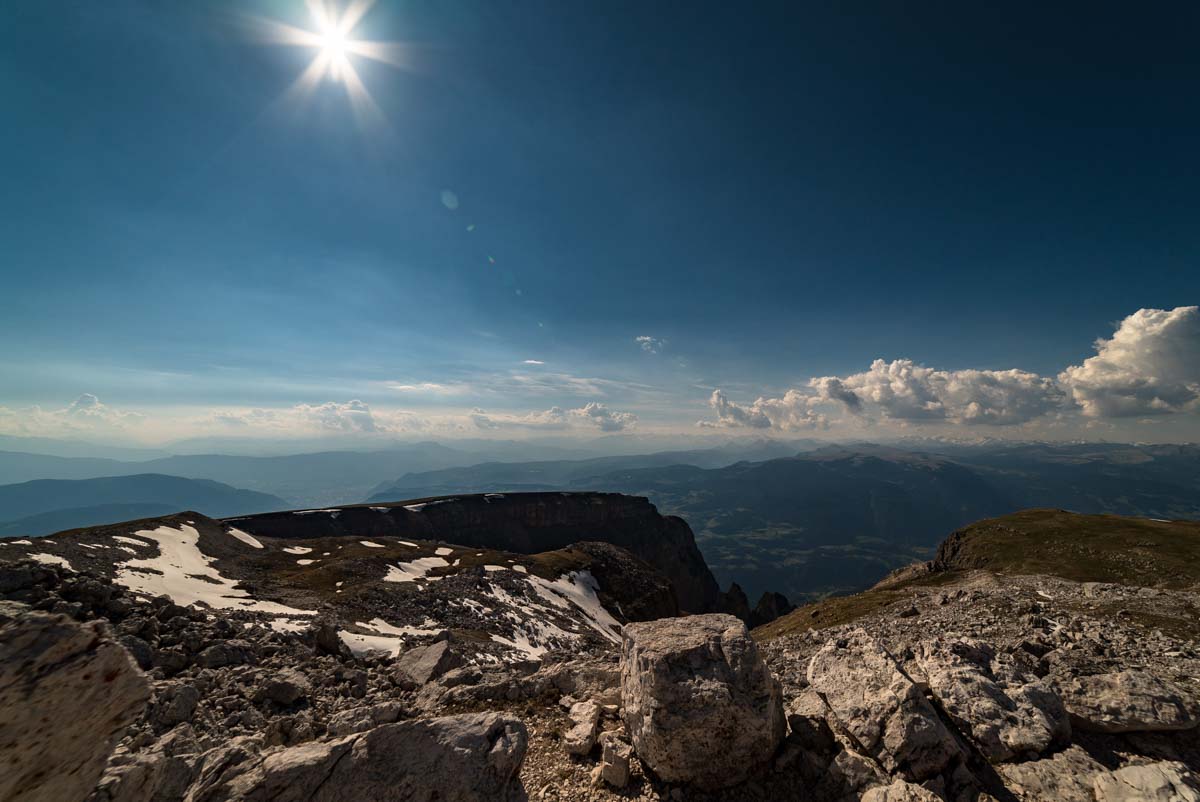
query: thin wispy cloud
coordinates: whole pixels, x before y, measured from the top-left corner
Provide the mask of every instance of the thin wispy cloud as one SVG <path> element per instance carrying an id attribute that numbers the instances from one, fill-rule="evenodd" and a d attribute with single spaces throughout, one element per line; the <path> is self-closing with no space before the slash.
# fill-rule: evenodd
<path id="1" fill-rule="evenodd" d="M 650 354 L 659 354 L 664 348 L 667 341 L 648 335 L 636 336 L 634 341 L 638 344 L 643 351 Z"/>

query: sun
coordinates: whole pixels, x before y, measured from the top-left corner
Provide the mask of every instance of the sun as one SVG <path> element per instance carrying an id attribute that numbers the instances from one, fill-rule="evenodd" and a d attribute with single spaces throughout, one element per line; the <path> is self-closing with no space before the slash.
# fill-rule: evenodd
<path id="1" fill-rule="evenodd" d="M 397 43 L 374 41 L 357 38 L 353 33 L 373 4 L 375 0 L 353 0 L 343 5 L 323 0 L 310 0 L 306 3 L 312 29 L 305 29 L 274 20 L 255 18 L 254 22 L 266 41 L 276 44 L 304 47 L 315 51 L 313 59 L 288 90 L 285 97 L 301 98 L 310 94 L 325 79 L 344 85 L 356 114 L 362 122 L 381 122 L 383 116 L 355 68 L 353 59 L 361 58 L 384 63 L 397 67 L 406 66 L 402 45 Z"/>

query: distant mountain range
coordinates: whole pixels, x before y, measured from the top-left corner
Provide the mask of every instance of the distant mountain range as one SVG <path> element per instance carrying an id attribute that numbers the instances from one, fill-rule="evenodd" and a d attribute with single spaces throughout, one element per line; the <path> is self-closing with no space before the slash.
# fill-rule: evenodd
<path id="1" fill-rule="evenodd" d="M 932 555 L 932 549 L 949 532 L 972 521 L 1031 507 L 1054 507 L 1086 513 L 1111 513 L 1169 519 L 1200 519 L 1200 448 L 1195 446 L 1067 445 L 991 443 L 975 447 L 957 446 L 952 455 L 911 451 L 881 446 L 829 447 L 795 456 L 709 468 L 669 461 L 671 455 L 653 455 L 615 467 L 606 459 L 541 463 L 497 463 L 408 475 L 376 491 L 369 500 L 378 502 L 422 495 L 552 488 L 601 490 L 648 496 L 663 513 L 682 516 L 692 527 L 705 558 L 722 586 L 736 580 L 752 599 L 767 590 L 779 591 L 794 600 L 863 589 L 895 568 Z"/>
<path id="2" fill-rule="evenodd" d="M 39 480 L 0 486 L 0 537 L 47 534 L 68 529 L 161 515 L 190 509 L 213 516 L 229 516 L 282 509 L 288 506 L 287 502 L 273 495 L 235 488 L 218 482 L 155 474 L 73 480 Z"/>
<path id="3" fill-rule="evenodd" d="M 319 506 L 346 500 L 358 500 L 385 477 L 415 470 L 427 470 L 480 460 L 477 455 L 460 452 L 433 442 L 384 451 L 370 452 L 335 451 L 264 457 L 212 454 L 206 455 L 179 455 L 134 462 L 99 458 L 65 457 L 17 452 L 0 452 L 0 482 L 7 483 L 34 479 L 79 479 L 152 473 L 196 479 L 207 479 L 286 498 L 291 506 Z"/>
<path id="4" fill-rule="evenodd" d="M 543 445 L 522 448 L 520 443 L 504 441 L 493 443 L 475 440 L 447 446 L 434 442 L 413 443 L 377 451 L 326 451 L 274 456 L 251 456 L 220 454 L 189 454 L 134 461 L 0 450 L 0 485 L 36 479 L 80 479 L 150 473 L 216 481 L 282 497 L 293 507 L 317 507 L 356 502 L 379 489 L 380 483 L 406 473 L 429 471 L 505 459 L 509 460 L 567 453 L 565 449 Z M 584 473 L 629 467 L 695 460 L 692 464 L 714 467 L 745 459 L 763 459 L 795 453 L 796 445 L 767 440 L 739 442 L 691 452 L 671 452 L 674 456 L 658 459 L 658 455 L 610 458 Z M 561 482 L 557 475 L 545 481 Z"/>

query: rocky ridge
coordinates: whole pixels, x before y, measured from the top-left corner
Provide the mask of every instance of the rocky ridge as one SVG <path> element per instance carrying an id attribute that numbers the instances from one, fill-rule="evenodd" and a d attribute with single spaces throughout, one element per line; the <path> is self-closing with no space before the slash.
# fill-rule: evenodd
<path id="1" fill-rule="evenodd" d="M 146 674 L 152 694 L 125 729 L 89 800 L 330 799 L 355 795 L 385 799 L 478 799 L 1075 800 L 1200 799 L 1200 640 L 1194 630 L 1200 589 L 1177 578 L 1133 584 L 1003 572 L 1003 567 L 927 571 L 917 580 L 894 580 L 865 598 L 803 608 L 749 636 L 737 618 L 709 615 L 627 623 L 613 641 L 579 618 L 595 639 L 552 643 L 536 658 L 507 654 L 461 627 L 405 636 L 395 649 L 354 652 L 339 625 L 322 617 L 212 606 L 203 600 L 148 595 L 86 565 L 32 557 L 55 547 L 39 544 L 40 551 L 0 549 L 0 643 L 10 642 L 33 622 L 49 619 L 56 628 L 92 627 L 101 641 L 121 643 Z M 276 592 L 247 579 L 250 604 L 298 605 L 304 588 Z M 251 546 L 220 528 L 206 532 L 222 547 Z M 409 593 L 421 600 L 450 577 Z M 295 625 L 271 627 L 277 617 Z"/>

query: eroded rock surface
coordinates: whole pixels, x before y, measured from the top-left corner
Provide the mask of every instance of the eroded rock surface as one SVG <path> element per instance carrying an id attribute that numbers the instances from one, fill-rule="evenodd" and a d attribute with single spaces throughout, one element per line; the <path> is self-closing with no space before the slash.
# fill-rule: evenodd
<path id="1" fill-rule="evenodd" d="M 875 760 L 889 772 L 899 772 L 911 779 L 923 779 L 936 775 L 960 754 L 958 745 L 922 692 L 900 668 L 884 647 L 864 630 L 856 629 L 832 640 L 811 659 L 807 674 L 808 683 L 821 696 L 839 726 L 862 752 Z"/>
<path id="2" fill-rule="evenodd" d="M 1060 684 L 1063 700 L 1074 724 L 1081 729 L 1112 733 L 1147 731 L 1187 730 L 1196 727 L 1200 720 L 1181 689 L 1169 682 L 1143 671 L 1128 670 L 1114 673 L 1075 677 Z"/>
<path id="3" fill-rule="evenodd" d="M 622 646 L 621 685 L 624 721 L 639 759 L 662 780 L 710 788 L 729 786 L 744 780 L 754 769 L 770 760 L 784 734 L 785 724 L 779 685 L 763 662 L 742 621 L 726 614 L 713 614 L 627 625 Z"/>
<path id="4" fill-rule="evenodd" d="M 1131 800 L 1146 800 L 1152 802 L 1200 802 L 1200 777 L 1183 764 L 1175 761 L 1166 761 L 1145 765 L 1134 765 L 1096 776 L 1092 786 L 1097 802 L 1127 802 Z"/>
<path id="5" fill-rule="evenodd" d="M 480 802 L 506 799 L 514 788 L 511 783 L 525 756 L 528 737 L 523 723 L 494 713 L 474 714 L 400 722 L 326 742 L 306 744 L 266 753 L 261 757 L 214 770 L 189 797 L 189 802 L 335 802 L 348 799 L 370 799 L 379 802 L 442 802 Z"/>
<path id="6" fill-rule="evenodd" d="M 27 802 L 58 802 L 83 799 L 91 792 L 124 729 L 141 713 L 150 695 L 149 683 L 125 650 L 111 638 L 107 627 L 99 622 L 77 623 L 63 616 L 30 612 L 0 626 L 0 799 Z"/>
<path id="7" fill-rule="evenodd" d="M 1055 744 L 1064 742 L 1070 738 L 1070 724 L 1062 703 L 1048 683 L 1023 671 L 1011 662 L 1003 663 L 989 644 L 978 641 L 937 639 L 921 645 L 916 661 L 932 694 L 962 732 L 968 736 L 987 760 L 994 763 L 1041 754 Z"/>

